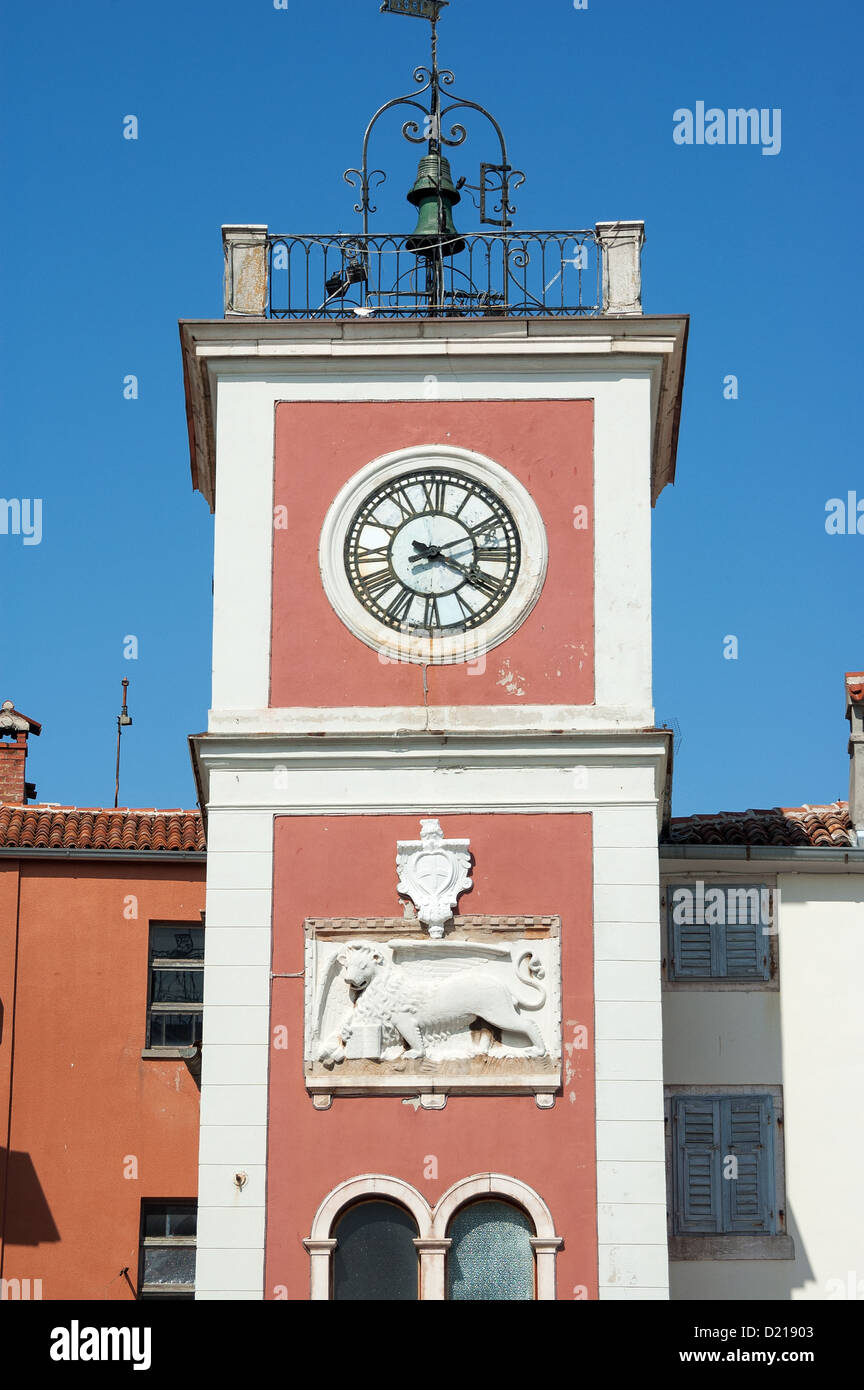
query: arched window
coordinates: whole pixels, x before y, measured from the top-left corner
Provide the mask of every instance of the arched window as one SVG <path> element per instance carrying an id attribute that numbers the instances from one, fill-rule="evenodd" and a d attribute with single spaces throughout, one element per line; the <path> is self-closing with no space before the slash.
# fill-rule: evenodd
<path id="1" fill-rule="evenodd" d="M 416 1220 L 402 1207 L 390 1201 L 368 1200 L 359 1202 L 345 1210 L 334 1227 L 333 1274 L 332 1298 L 336 1301 L 417 1301 L 419 1297 L 419 1276 L 418 1253 L 414 1243 L 419 1234 Z"/>
<path id="2" fill-rule="evenodd" d="M 534 1252 L 531 1241 L 534 1234 L 533 1224 L 523 1210 L 507 1202 L 496 1200 L 481 1200 L 469 1203 L 457 1211 L 450 1222 L 447 1233 L 451 1243 L 447 1258 L 447 1298 L 453 1301 L 530 1301 L 535 1299 Z"/>
<path id="3" fill-rule="evenodd" d="M 316 1212 L 309 1237 L 303 1242 L 310 1256 L 310 1296 L 311 1300 L 456 1301 L 553 1301 L 555 1297 L 555 1261 L 563 1237 L 556 1234 L 552 1214 L 538 1193 L 515 1177 L 488 1172 L 461 1179 L 450 1187 L 432 1208 L 425 1196 L 399 1177 L 372 1173 L 346 1180 L 329 1192 Z"/>

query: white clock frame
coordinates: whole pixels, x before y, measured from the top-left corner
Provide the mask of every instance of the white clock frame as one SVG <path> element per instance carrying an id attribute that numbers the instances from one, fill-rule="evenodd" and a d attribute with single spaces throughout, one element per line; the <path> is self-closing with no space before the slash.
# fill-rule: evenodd
<path id="1" fill-rule="evenodd" d="M 388 660 L 426 664 L 452 664 L 474 661 L 512 636 L 536 605 L 545 581 L 548 562 L 548 540 L 540 513 L 529 492 L 511 473 L 488 457 L 455 446 L 430 444 L 398 450 L 379 457 L 360 469 L 342 488 L 327 513 L 319 542 L 319 565 L 323 587 L 336 614 L 353 635 Z M 520 568 L 514 587 L 499 609 L 481 626 L 467 632 L 434 636 L 421 636 L 387 627 L 363 606 L 349 581 L 344 562 L 345 537 L 356 513 L 369 494 L 409 470 L 450 466 L 495 492 L 510 511 L 520 538 Z"/>

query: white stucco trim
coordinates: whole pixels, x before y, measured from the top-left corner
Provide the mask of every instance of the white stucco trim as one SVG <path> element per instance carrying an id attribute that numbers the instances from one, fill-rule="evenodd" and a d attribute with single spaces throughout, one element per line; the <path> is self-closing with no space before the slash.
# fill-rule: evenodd
<path id="1" fill-rule="evenodd" d="M 325 733 L 342 736 L 377 734 L 388 739 L 397 734 L 423 734 L 431 727 L 429 709 L 415 706 L 346 707 L 306 707 L 210 711 L 209 734 L 299 735 Z M 434 705 L 434 728 L 456 733 L 521 735 L 543 732 L 642 732 L 650 723 L 650 711 L 635 715 L 631 707 L 620 706 L 524 705 Z M 467 679 L 484 672 L 486 665 L 479 638 L 476 653 L 466 670 Z"/>
<path id="2" fill-rule="evenodd" d="M 428 735 L 387 740 L 348 738 L 290 739 L 263 735 L 252 740 L 206 735 L 193 740 L 200 781 L 208 805 L 264 813 L 268 808 L 285 814 L 385 812 L 402 808 L 424 814 L 490 810 L 522 812 L 588 809 L 599 806 L 654 806 L 655 836 L 638 846 L 656 854 L 656 809 L 662 792 L 669 735 L 662 731 L 585 735 L 565 734 L 470 737 Z M 602 886 L 608 885 L 608 856 L 604 857 Z M 208 824 L 208 837 L 222 832 Z M 657 901 L 652 916 L 660 922 Z"/>
<path id="3" fill-rule="evenodd" d="M 595 1073 L 598 1192 L 599 1299 L 668 1299 L 662 1041 L 660 1016 L 661 952 L 656 806 L 598 806 L 593 815 L 594 868 Z"/>
<path id="4" fill-rule="evenodd" d="M 546 534 L 539 512 L 530 494 L 514 476 L 493 460 L 475 452 L 456 447 L 430 444 L 394 451 L 372 461 L 354 475 L 338 493 L 325 518 L 319 544 L 319 566 L 323 585 L 331 605 L 352 634 L 379 653 L 404 661 L 433 664 L 473 663 L 511 636 L 535 606 L 545 581 L 548 557 Z M 452 636 L 422 637 L 392 630 L 377 620 L 359 601 L 346 574 L 344 558 L 345 539 L 356 512 L 367 496 L 403 473 L 431 466 L 450 467 L 493 491 L 509 509 L 520 537 L 521 561 L 515 587 L 502 605 L 478 630 Z"/>

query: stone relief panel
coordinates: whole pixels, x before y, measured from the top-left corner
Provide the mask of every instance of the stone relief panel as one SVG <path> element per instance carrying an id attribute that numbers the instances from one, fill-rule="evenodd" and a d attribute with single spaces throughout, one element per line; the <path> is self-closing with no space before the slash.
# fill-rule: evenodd
<path id="1" fill-rule="evenodd" d="M 416 924 L 402 919 L 309 920 L 306 925 L 306 1076 L 311 1090 L 398 1091 L 555 1090 L 560 1079 L 560 931 L 558 918 L 474 918 L 455 918 L 450 932 L 442 939 L 416 937 Z"/>
<path id="2" fill-rule="evenodd" d="M 421 1094 L 422 1103 L 441 1104 L 449 1091 L 532 1093 L 547 1107 L 561 1080 L 560 923 L 559 917 L 453 917 L 460 894 L 472 887 L 470 841 L 447 839 L 437 819 L 422 819 L 420 840 L 397 842 L 397 894 L 408 900 L 405 918 L 307 920 L 305 975 L 305 1075 L 316 1105 L 326 1106 L 333 1092 Z"/>

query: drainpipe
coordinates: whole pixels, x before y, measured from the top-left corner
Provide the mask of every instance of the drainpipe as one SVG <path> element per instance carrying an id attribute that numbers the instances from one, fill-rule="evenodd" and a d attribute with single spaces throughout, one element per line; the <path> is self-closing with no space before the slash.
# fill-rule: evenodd
<path id="1" fill-rule="evenodd" d="M 864 672 L 852 672 L 845 675 L 846 701 L 846 717 L 850 724 L 850 734 L 848 746 L 850 764 L 849 817 L 857 835 L 859 846 L 864 846 Z"/>

